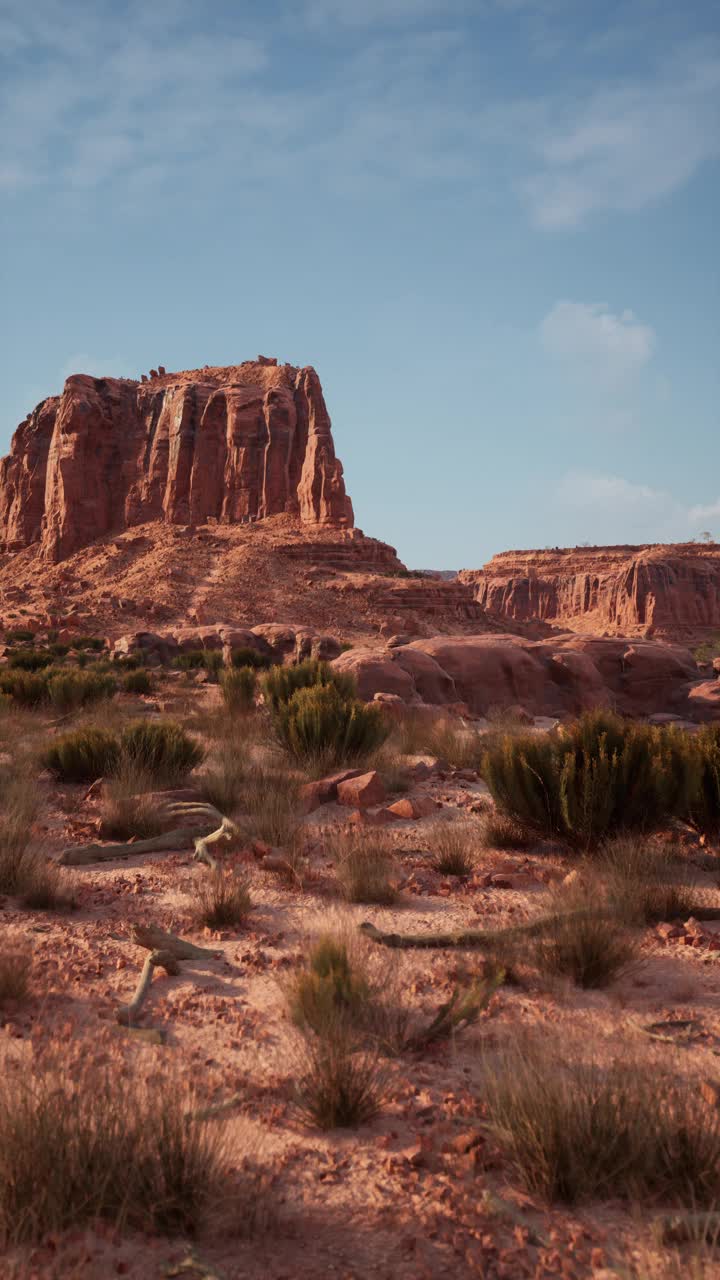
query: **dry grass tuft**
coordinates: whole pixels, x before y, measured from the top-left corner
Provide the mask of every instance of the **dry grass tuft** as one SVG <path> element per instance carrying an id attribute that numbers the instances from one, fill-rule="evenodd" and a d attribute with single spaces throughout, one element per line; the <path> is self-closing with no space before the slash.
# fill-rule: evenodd
<path id="1" fill-rule="evenodd" d="M 481 843 L 486 849 L 505 850 L 525 850 L 537 844 L 537 838 L 514 819 L 496 812 L 490 812 L 483 820 Z"/>
<path id="2" fill-rule="evenodd" d="M 103 786 L 100 804 L 101 831 L 104 836 L 126 841 L 132 837 L 147 838 L 156 835 L 162 828 L 162 817 L 157 806 L 146 793 L 152 790 L 153 784 L 152 778 L 141 767 L 130 761 L 122 761 Z"/>
<path id="3" fill-rule="evenodd" d="M 584 890 L 553 896 L 553 912 L 549 915 L 547 928 L 533 941 L 532 958 L 542 975 L 568 977 L 579 987 L 587 989 L 601 989 L 608 986 L 626 973 L 638 962 L 638 946 L 622 923 L 612 919 L 594 903 Z"/>
<path id="4" fill-rule="evenodd" d="M 593 858 L 592 864 L 603 881 L 609 907 L 629 923 L 643 925 L 691 916 L 696 897 L 693 888 L 682 868 L 679 857 L 672 849 L 653 843 L 646 837 L 626 835 L 607 841 Z"/>
<path id="5" fill-rule="evenodd" d="M 621 1197 L 636 1202 L 660 1201 L 695 1208 L 713 1207 L 720 1195 L 720 1111 L 704 1102 L 698 1090 L 671 1076 L 659 1060 L 641 1062 L 629 1055 L 607 1064 L 568 1056 L 568 1045 L 527 1040 L 508 1049 L 484 1074 L 484 1099 L 493 1130 L 527 1189 L 550 1199 L 570 1202 Z"/>
<path id="6" fill-rule="evenodd" d="M 242 800 L 247 771 L 245 755 L 240 746 L 234 739 L 222 740 L 212 754 L 210 764 L 198 779 L 198 786 L 203 798 L 225 815 L 230 816 L 236 812 Z"/>
<path id="7" fill-rule="evenodd" d="M 430 717 L 410 711 L 405 714 L 394 732 L 392 742 L 402 755 L 425 754 L 437 757 L 452 767 L 473 769 L 479 772 L 486 747 L 484 736 L 476 730 L 455 719 Z"/>
<path id="8" fill-rule="evenodd" d="M 193 1096 L 182 1081 L 144 1077 L 136 1082 L 127 1081 L 117 1067 L 61 1053 L 32 1072 L 7 1070 L 0 1083 L 0 1240 L 5 1245 L 22 1244 L 102 1218 L 119 1227 L 174 1233 L 195 1232 L 215 1199 L 222 1194 L 229 1169 L 221 1131 L 193 1118 Z"/>
<path id="9" fill-rule="evenodd" d="M 467 820 L 455 823 L 438 822 L 433 828 L 430 838 L 433 868 L 445 876 L 469 876 L 473 871 L 476 861 L 476 852 L 479 841 L 479 827 Z"/>
<path id="10" fill-rule="evenodd" d="M 297 843 L 300 824 L 298 808 L 299 779 L 297 773 L 278 766 L 254 764 L 248 769 L 242 785 L 239 806 L 243 814 L 241 825 L 247 837 L 258 839 L 274 847 L 289 848 Z"/>
<path id="11" fill-rule="evenodd" d="M 219 867 L 215 870 L 198 874 L 195 881 L 196 905 L 196 912 L 199 922 L 211 928 L 218 929 L 243 924 L 252 910 L 253 904 L 249 889 L 248 877 L 234 870 Z"/>
<path id="12" fill-rule="evenodd" d="M 369 832 L 365 834 L 339 834 L 333 840 L 329 851 L 335 862 L 337 876 L 345 901 L 355 903 L 391 905 L 397 901 L 398 893 L 394 873 L 394 860 L 391 848 L 381 836 Z"/>
<path id="13" fill-rule="evenodd" d="M 0 952 L 0 1007 L 9 1002 L 19 1002 L 27 998 L 32 962 L 30 954 L 26 951 L 19 948 L 12 948 L 6 944 Z"/>
<path id="14" fill-rule="evenodd" d="M 343 1017 L 339 1017 L 334 1025 L 326 1025 L 322 1035 L 303 1037 L 301 1041 L 300 1062 L 301 1075 L 295 1089 L 295 1105 L 300 1115 L 307 1124 L 323 1130 L 338 1128 L 356 1128 L 374 1118 L 380 1110 L 387 1095 L 389 1079 L 387 1070 L 375 1049 L 359 1046 L 356 1034 Z"/>

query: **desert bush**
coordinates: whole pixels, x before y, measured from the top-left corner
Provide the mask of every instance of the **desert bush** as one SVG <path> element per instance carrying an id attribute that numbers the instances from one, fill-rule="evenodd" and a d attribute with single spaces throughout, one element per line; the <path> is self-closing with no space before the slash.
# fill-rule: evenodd
<path id="1" fill-rule="evenodd" d="M 19 1002 L 25 999 L 28 995 L 32 961 L 29 952 L 4 943 L 0 950 L 0 1008 L 9 1002 Z"/>
<path id="2" fill-rule="evenodd" d="M 93 672 L 80 672 L 68 670 L 51 675 L 47 681 L 47 699 L 58 711 L 65 712 L 114 696 L 116 689 L 116 683 L 112 676 Z"/>
<path id="3" fill-rule="evenodd" d="M 305 1122 L 322 1130 L 328 1130 L 340 1127 L 355 1128 L 371 1120 L 380 1110 L 387 1092 L 388 1077 L 376 1050 L 358 1046 L 356 1035 L 341 1016 L 333 1027 L 326 1027 L 323 1035 L 303 1037 L 300 1061 L 302 1074 L 295 1091 L 295 1106 Z"/>
<path id="4" fill-rule="evenodd" d="M 475 824 L 465 821 L 457 823 L 437 823 L 433 826 L 430 837 L 432 864 L 434 869 L 444 875 L 457 876 L 469 876 L 473 871 L 476 860 L 476 851 L 478 844 L 478 829 Z"/>
<path id="5" fill-rule="evenodd" d="M 28 629 L 17 628 L 12 630 L 8 630 L 5 634 L 6 644 L 11 645 L 19 643 L 22 644 L 32 644 L 35 638 L 35 632 Z"/>
<path id="6" fill-rule="evenodd" d="M 484 848 L 498 850 L 523 850 L 531 847 L 536 843 L 537 837 L 515 819 L 491 810 L 484 818 L 482 823 L 480 841 Z"/>
<path id="7" fill-rule="evenodd" d="M 33 910 L 60 911 L 72 909 L 74 905 L 72 889 L 67 873 L 39 849 L 28 849 L 19 862 L 17 881 L 17 894 L 23 907 Z"/>
<path id="8" fill-rule="evenodd" d="M 72 641 L 71 646 L 74 650 L 83 650 L 91 652 L 101 652 L 105 647 L 105 641 L 100 637 L 89 635 L 83 635 L 76 638 Z"/>
<path id="9" fill-rule="evenodd" d="M 0 1083 L 0 1240 L 5 1246 L 29 1243 L 51 1234 L 104 1218 L 115 1226 L 173 1233 L 193 1232 L 199 1226 L 205 1207 L 220 1193 L 227 1169 L 220 1131 L 193 1117 L 193 1097 L 181 1081 L 145 1077 L 133 1085 L 113 1066 L 93 1061 L 89 1053 L 84 1064 L 66 1054 L 42 1064 L 31 1072 L 6 1070 Z"/>
<path id="10" fill-rule="evenodd" d="M 62 658 L 68 655 L 70 651 L 70 645 L 56 641 L 48 642 L 48 652 L 55 658 Z"/>
<path id="11" fill-rule="evenodd" d="M 223 654 L 221 650 L 203 650 L 203 657 L 204 661 L 203 664 L 212 682 L 217 684 L 220 673 L 224 666 Z"/>
<path id="12" fill-rule="evenodd" d="M 298 808 L 299 783 L 297 776 L 285 769 L 255 764 L 246 770 L 242 785 L 239 806 L 243 814 L 241 825 L 248 838 L 255 838 L 271 846 L 277 846 L 289 851 L 296 843 L 299 835 L 300 819 Z"/>
<path id="13" fill-rule="evenodd" d="M 41 762 L 62 781 L 68 783 L 90 782 L 107 775 L 117 768 L 120 758 L 120 744 L 116 734 L 98 727 L 86 727 L 57 736 L 45 751 Z"/>
<path id="14" fill-rule="evenodd" d="M 119 736 L 118 749 L 121 758 L 132 763 L 147 773 L 155 782 L 169 785 L 180 780 L 204 759 L 203 747 L 176 722 L 139 720 L 130 723 L 123 728 Z"/>
<path id="15" fill-rule="evenodd" d="M 267 669 L 272 665 L 272 658 L 249 646 L 244 646 L 232 650 L 231 659 L 231 663 L 232 667 L 239 668 L 249 667 L 256 670 Z"/>
<path id="16" fill-rule="evenodd" d="M 151 693 L 153 687 L 151 678 L 148 672 L 143 669 L 129 670 L 124 677 L 122 683 L 122 687 L 125 692 L 130 693 L 144 695 Z"/>
<path id="17" fill-rule="evenodd" d="M 230 667 L 221 674 L 220 681 L 222 695 L 226 706 L 231 712 L 242 713 L 252 711 L 254 707 L 257 682 L 256 668 L 250 666 Z"/>
<path id="18" fill-rule="evenodd" d="M 328 684 L 300 689 L 286 702 L 278 705 L 273 718 L 278 739 L 292 757 L 305 767 L 319 774 L 367 759 L 386 739 L 388 731 L 381 709 L 344 696 L 335 684 Z"/>
<path id="19" fill-rule="evenodd" d="M 0 692 L 4 695 L 10 697 L 17 705 L 29 708 L 39 707 L 47 700 L 47 680 L 43 674 L 14 670 L 0 672 Z"/>
<path id="20" fill-rule="evenodd" d="M 622 1197 L 634 1202 L 658 1200 L 700 1208 L 716 1204 L 720 1190 L 720 1111 L 703 1100 L 700 1090 L 670 1076 L 656 1061 L 641 1062 L 628 1053 L 609 1064 L 569 1056 L 567 1043 L 553 1045 L 527 1041 L 510 1048 L 484 1076 L 484 1098 L 492 1128 L 526 1187 L 550 1199 L 568 1202 Z"/>
<path id="21" fill-rule="evenodd" d="M 44 650 L 28 648 L 16 650 L 10 654 L 8 664 L 10 668 L 32 672 L 41 670 L 51 665 L 53 660 L 52 655 Z"/>
<path id="22" fill-rule="evenodd" d="M 185 671 L 194 670 L 199 670 L 205 667 L 205 650 L 191 650 L 181 653 L 173 658 L 171 664 L 174 668 Z"/>
<path id="23" fill-rule="evenodd" d="M 680 811 L 680 816 L 686 818 L 711 840 L 717 840 L 720 833 L 720 726 L 706 725 L 693 737 L 677 731 L 675 767 L 689 772 L 691 779 L 684 805 L 680 803 L 677 807 Z"/>
<path id="24" fill-rule="evenodd" d="M 162 818 L 156 803 L 149 794 L 154 782 L 149 774 L 136 764 L 120 756 L 110 775 L 103 785 L 99 806 L 102 834 L 113 839 L 126 840 L 135 837 L 141 839 L 157 835 L 162 827 Z"/>
<path id="25" fill-rule="evenodd" d="M 588 847 L 616 831 L 653 827 L 672 812 L 677 802 L 677 782 L 672 775 L 668 736 L 652 728 L 623 720 L 605 711 L 588 712 L 565 731 L 541 735 L 506 736 L 489 749 L 483 761 L 483 773 L 499 810 L 541 835 L 561 837 L 576 845 Z"/>
<path id="26" fill-rule="evenodd" d="M 248 877 L 230 868 L 219 868 L 198 874 L 195 884 L 195 907 L 197 917 L 200 923 L 214 929 L 219 929 L 243 924 L 253 907 Z"/>
<path id="27" fill-rule="evenodd" d="M 594 867 L 601 878 L 609 907 L 620 918 L 631 924 L 644 925 L 688 917 L 692 914 L 695 898 L 693 888 L 672 849 L 662 845 L 653 845 L 648 839 L 641 836 L 619 836 L 602 844 L 594 861 Z"/>
<path id="28" fill-rule="evenodd" d="M 272 667 L 262 679 L 261 688 L 265 702 L 276 712 L 292 698 L 300 690 L 317 686 L 326 686 L 333 685 L 344 700 L 356 699 L 357 693 L 356 682 L 352 676 L 335 670 L 327 663 L 312 658 L 294 665 L 277 665 Z"/>
<path id="29" fill-rule="evenodd" d="M 396 884 L 393 875 L 393 859 L 386 842 L 380 837 L 369 833 L 362 835 L 347 835 L 336 839 L 332 852 L 335 860 L 336 872 L 343 895 L 348 902 L 387 905 L 394 903 L 398 896 Z"/>

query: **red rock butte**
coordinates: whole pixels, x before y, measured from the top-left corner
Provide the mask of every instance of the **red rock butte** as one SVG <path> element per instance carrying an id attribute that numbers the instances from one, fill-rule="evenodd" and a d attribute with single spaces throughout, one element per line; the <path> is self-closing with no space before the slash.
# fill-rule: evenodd
<path id="1" fill-rule="evenodd" d="M 44 557 L 57 562 L 104 535 L 155 520 L 192 526 L 214 520 L 222 524 L 246 523 L 287 512 L 309 526 L 353 527 L 353 508 L 345 490 L 342 465 L 335 455 L 330 421 L 318 375 L 312 367 L 299 368 L 261 357 L 235 366 L 166 373 L 162 367 L 140 380 L 75 375 L 68 378 L 61 395 L 43 400 L 14 433 L 9 456 L 0 461 L 0 542 L 11 552 L 37 543 Z"/>

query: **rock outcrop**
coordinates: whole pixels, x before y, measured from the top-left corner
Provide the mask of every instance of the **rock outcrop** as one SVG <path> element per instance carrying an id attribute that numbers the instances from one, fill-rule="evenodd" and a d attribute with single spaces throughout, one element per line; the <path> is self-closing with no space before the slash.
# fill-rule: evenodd
<path id="1" fill-rule="evenodd" d="M 183 524 L 248 522 L 283 513 L 295 514 L 307 525 L 353 527 L 353 509 L 345 490 L 342 467 L 335 455 L 330 422 L 317 372 L 262 358 L 236 366 L 170 374 L 152 372 L 149 380 L 136 381 L 75 375 L 67 379 L 62 395 L 44 400 L 15 431 L 9 456 L 0 462 L 0 539 L 7 550 L 40 543 L 44 555 L 57 562 L 105 534 L 154 520 Z"/>
<path id="2" fill-rule="evenodd" d="M 518 622 L 536 620 L 580 630 L 592 630 L 614 634 L 672 634 L 720 625 L 720 545 L 680 544 L 665 546 L 621 546 L 509 552 L 495 556 L 480 570 L 463 570 L 458 578 L 473 587 L 477 603 L 489 614 Z"/>
<path id="3" fill-rule="evenodd" d="M 461 703 L 475 716 L 519 706 L 533 716 L 569 717 L 594 707 L 609 707 L 628 716 L 651 716 L 658 712 L 699 721 L 720 719 L 720 681 L 704 681 L 693 657 L 687 648 L 655 640 L 567 635 L 536 641 L 513 635 L 440 635 L 396 646 L 352 648 L 335 659 L 333 666 L 356 677 L 360 695 L 366 700 L 389 695 L 399 697 L 407 705 L 427 704 L 451 707 Z"/>

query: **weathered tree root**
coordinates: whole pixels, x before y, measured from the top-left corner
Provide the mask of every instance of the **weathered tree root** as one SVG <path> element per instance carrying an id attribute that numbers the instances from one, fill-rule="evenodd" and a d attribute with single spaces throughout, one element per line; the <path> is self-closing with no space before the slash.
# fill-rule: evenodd
<path id="1" fill-rule="evenodd" d="M 127 1005 L 121 1006 L 116 1010 L 116 1019 L 121 1025 L 132 1026 L 138 1017 L 149 992 L 153 974 L 156 967 L 161 967 L 169 974 L 176 975 L 179 971 L 179 965 L 178 960 L 172 952 L 160 950 L 153 950 L 147 957 L 143 966 L 133 998 Z"/>
<path id="2" fill-rule="evenodd" d="M 521 925 L 493 931 L 475 930 L 453 933 L 409 934 L 383 933 L 368 921 L 359 926 L 361 932 L 371 940 L 388 947 L 407 949 L 416 948 L 441 949 L 446 948 L 469 949 L 495 949 L 524 939 L 538 937 L 570 916 L 596 918 L 598 913 L 587 911 L 579 911 L 570 913 L 558 913 Z"/>
<path id="3" fill-rule="evenodd" d="M 213 958 L 217 956 L 218 951 L 197 946 L 171 933 L 166 932 L 153 925 L 134 925 L 131 930 L 132 940 L 138 945 L 152 952 L 161 951 L 172 956 L 177 961 L 184 960 Z"/>
<path id="4" fill-rule="evenodd" d="M 171 819 L 180 817 L 205 820 L 209 829 L 206 835 L 198 834 L 198 825 L 177 827 L 153 837 L 133 842 L 126 842 L 112 845 L 92 844 L 65 848 L 60 857 L 59 864 L 65 866 L 83 866 L 139 854 L 177 850 L 194 842 L 195 848 L 194 859 L 204 862 L 214 870 L 218 864 L 206 848 L 208 844 L 221 840 L 229 840 L 237 834 L 238 828 L 212 805 L 192 802 L 175 802 L 163 807 L 163 814 Z"/>

